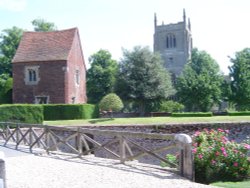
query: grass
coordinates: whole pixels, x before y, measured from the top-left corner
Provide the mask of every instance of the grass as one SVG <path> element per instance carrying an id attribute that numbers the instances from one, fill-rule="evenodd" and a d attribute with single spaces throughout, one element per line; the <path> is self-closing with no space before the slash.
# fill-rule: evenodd
<path id="1" fill-rule="evenodd" d="M 49 125 L 75 125 L 73 126 L 80 125 L 90 125 L 88 124 L 97 125 L 137 125 L 141 124 L 145 125 L 154 124 L 165 124 L 186 123 L 206 123 L 227 122 L 250 122 L 250 116 L 215 116 L 213 117 L 157 117 L 137 118 L 116 118 L 112 119 L 106 118 L 93 119 L 77 120 L 70 120 L 50 121 L 44 121 L 44 124 Z"/>
<path id="2" fill-rule="evenodd" d="M 246 181 L 238 182 L 218 182 L 210 184 L 211 185 L 220 187 L 229 188 L 249 188 L 250 186 L 250 180 Z"/>

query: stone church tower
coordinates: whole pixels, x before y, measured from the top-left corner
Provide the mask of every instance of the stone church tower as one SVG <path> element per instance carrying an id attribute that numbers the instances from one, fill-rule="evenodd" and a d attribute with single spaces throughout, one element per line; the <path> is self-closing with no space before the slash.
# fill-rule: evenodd
<path id="1" fill-rule="evenodd" d="M 164 61 L 166 67 L 172 75 L 173 81 L 175 81 L 175 78 L 179 76 L 183 70 L 184 66 L 188 61 L 191 57 L 192 44 L 191 27 L 190 19 L 188 19 L 188 23 L 187 24 L 185 10 L 184 8 L 183 13 L 183 20 L 182 22 L 166 24 L 166 26 L 163 22 L 162 25 L 157 25 L 157 18 L 155 13 L 154 22 L 154 31 L 155 29 L 154 38 L 154 52 L 158 52 L 161 54 Z"/>

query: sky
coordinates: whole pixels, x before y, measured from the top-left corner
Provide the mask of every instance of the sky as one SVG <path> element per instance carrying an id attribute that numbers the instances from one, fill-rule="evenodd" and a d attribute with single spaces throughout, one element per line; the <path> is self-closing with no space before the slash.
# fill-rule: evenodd
<path id="1" fill-rule="evenodd" d="M 250 47 L 250 26 L 249 22 L 250 16 L 250 0 L 0 0 L 0 32 L 8 28 L 15 26 L 30 31 L 34 30 L 31 21 L 38 18 L 42 18 L 49 22 L 53 22 L 57 27 L 60 30 L 76 27 L 79 29 L 85 62 L 89 68 L 88 58 L 99 50 L 104 49 L 109 51 L 114 59 L 118 61 L 122 58 L 122 48 L 132 50 L 136 45 L 149 46 L 153 51 L 154 17 L 155 12 L 157 15 L 158 23 L 176 23 L 182 21 L 183 8 L 185 8 L 187 17 L 191 20 L 193 42 L 193 46 L 200 50 L 204 50 L 214 58 L 220 66 L 222 72 L 228 74 L 228 68 L 231 64 L 229 60 L 228 56 L 233 57 L 235 52 L 240 51 L 247 47 Z"/>

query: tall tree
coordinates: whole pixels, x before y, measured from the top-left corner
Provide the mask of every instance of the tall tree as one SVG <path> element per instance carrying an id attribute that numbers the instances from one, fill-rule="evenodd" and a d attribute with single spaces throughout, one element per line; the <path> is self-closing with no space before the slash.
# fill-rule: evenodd
<path id="1" fill-rule="evenodd" d="M 12 103 L 12 91 L 13 79 L 7 74 L 1 74 L 0 77 L 0 104 L 3 104 Z"/>
<path id="2" fill-rule="evenodd" d="M 237 52 L 236 51 L 235 58 L 230 58 L 230 59 L 233 64 L 230 68 L 229 66 L 231 81 L 231 86 L 232 92 L 231 101 L 235 103 L 238 110 L 250 110 L 250 48 L 246 48 L 241 51 Z"/>
<path id="3" fill-rule="evenodd" d="M 88 69 L 87 74 L 87 93 L 88 99 L 90 103 L 99 103 L 102 98 L 103 97 L 109 93 L 113 92 L 116 79 L 116 76 L 118 68 L 117 61 L 113 60 L 111 55 L 107 50 L 103 50 L 101 49 L 96 53 L 92 55 L 89 59 L 89 61 L 91 65 L 90 69 Z"/>
<path id="4" fill-rule="evenodd" d="M 0 42 L 0 75 L 4 73 L 11 75 L 12 74 L 11 63 L 12 59 L 14 56 L 18 47 L 19 43 L 21 39 L 22 33 L 23 35 L 23 30 L 17 27 L 12 27 L 11 29 L 7 29 L 3 30 L 1 35 L 0 36 L 1 41 Z"/>
<path id="5" fill-rule="evenodd" d="M 45 21 L 47 20 L 41 19 L 36 19 L 32 21 L 32 25 L 34 26 L 34 30 L 38 32 L 42 32 L 53 31 L 57 30 L 57 28 L 54 23 L 50 22 Z"/>
<path id="6" fill-rule="evenodd" d="M 137 102 L 139 106 L 139 111 L 143 116 L 145 111 L 145 106 L 150 103 L 159 102 L 163 99 L 165 99 L 170 95 L 174 93 L 174 89 L 172 87 L 170 75 L 167 71 L 163 66 L 163 62 L 159 54 L 152 53 L 148 47 L 143 47 L 137 46 L 131 51 L 123 50 L 123 59 L 121 59 L 119 73 L 117 83 L 117 93 L 125 100 L 131 100 Z"/>
<path id="7" fill-rule="evenodd" d="M 215 60 L 211 58 L 211 56 L 204 51 L 199 51 L 195 48 L 192 52 L 192 56 L 191 60 L 185 67 L 181 76 L 177 80 L 177 95 L 182 103 L 184 104 L 188 111 L 209 111 L 214 104 L 218 104 L 221 99 L 221 88 L 223 77 L 221 73 L 218 65 Z"/>

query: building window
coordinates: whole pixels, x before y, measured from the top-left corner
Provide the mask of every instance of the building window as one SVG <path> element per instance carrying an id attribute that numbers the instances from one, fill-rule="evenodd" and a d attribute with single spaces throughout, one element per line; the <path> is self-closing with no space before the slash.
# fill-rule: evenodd
<path id="1" fill-rule="evenodd" d="M 47 96 L 35 96 L 35 103 L 38 104 L 48 104 L 49 102 L 49 97 Z"/>
<path id="2" fill-rule="evenodd" d="M 168 34 L 166 38 L 166 47 L 169 48 L 176 48 L 176 38 L 174 34 Z"/>
<path id="3" fill-rule="evenodd" d="M 173 64 L 174 63 L 173 58 L 174 57 L 170 57 L 169 60 L 169 64 Z"/>
<path id="4" fill-rule="evenodd" d="M 76 70 L 75 73 L 75 80 L 77 85 L 79 85 L 80 81 L 80 75 L 79 70 Z"/>
<path id="5" fill-rule="evenodd" d="M 36 82 L 37 78 L 36 80 L 37 75 L 36 77 L 36 71 L 32 69 L 28 69 L 29 78 L 29 82 Z"/>
<path id="6" fill-rule="evenodd" d="M 39 66 L 25 66 L 24 75 L 24 80 L 26 85 L 34 85 L 38 84 L 39 80 L 40 82 L 39 73 Z"/>

